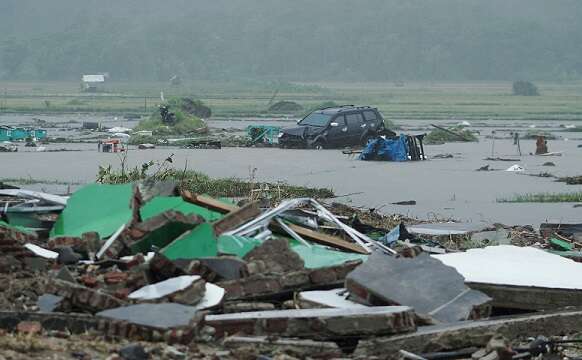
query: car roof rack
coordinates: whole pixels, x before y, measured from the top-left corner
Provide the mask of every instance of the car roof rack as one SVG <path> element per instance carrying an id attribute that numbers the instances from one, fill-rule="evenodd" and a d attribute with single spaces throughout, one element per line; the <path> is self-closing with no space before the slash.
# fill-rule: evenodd
<path id="1" fill-rule="evenodd" d="M 358 106 L 350 105 L 348 106 L 342 106 L 339 108 L 349 107 L 351 111 L 352 110 L 367 109 L 372 109 L 372 107 L 368 106 Z"/>
<path id="2" fill-rule="evenodd" d="M 345 109 L 343 108 L 356 109 L 372 109 L 372 107 L 370 106 L 356 106 L 352 104 L 343 104 L 345 105 L 331 106 L 319 109 L 317 110 L 320 111 L 330 109 L 339 109 L 339 111 L 341 111 Z"/>

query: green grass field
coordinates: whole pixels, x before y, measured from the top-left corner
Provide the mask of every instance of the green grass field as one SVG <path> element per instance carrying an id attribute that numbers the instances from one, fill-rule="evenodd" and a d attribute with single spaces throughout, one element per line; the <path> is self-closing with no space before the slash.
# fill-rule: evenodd
<path id="1" fill-rule="evenodd" d="M 93 94 L 81 93 L 79 84 L 74 82 L 0 82 L 0 112 L 46 113 L 59 112 L 150 113 L 160 102 L 160 92 L 163 91 L 166 99 L 175 96 L 190 96 L 202 100 L 211 107 L 215 116 L 269 116 L 267 109 L 272 96 L 278 88 L 274 101 L 289 100 L 297 102 L 307 108 L 325 101 L 334 101 L 341 104 L 356 104 L 377 106 L 386 117 L 394 121 L 463 119 L 471 121 L 502 120 L 552 120 L 573 121 L 582 120 L 582 82 L 562 83 L 537 83 L 542 96 L 532 97 L 512 96 L 510 82 L 438 83 L 407 83 L 400 87 L 390 83 L 296 83 L 195 81 L 175 88 L 166 83 L 135 83 L 109 82 L 100 93 Z"/>

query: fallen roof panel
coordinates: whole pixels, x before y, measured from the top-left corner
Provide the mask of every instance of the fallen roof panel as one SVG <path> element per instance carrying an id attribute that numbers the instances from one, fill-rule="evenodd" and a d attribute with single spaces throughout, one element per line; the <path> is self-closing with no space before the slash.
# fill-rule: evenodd
<path id="1" fill-rule="evenodd" d="M 465 252 L 453 253 L 432 256 L 446 265 L 453 267 L 464 277 L 466 282 L 516 286 L 541 287 L 559 289 L 575 289 L 582 290 L 582 264 L 566 258 L 532 247 L 520 247 L 508 245 L 492 246 L 480 249 L 472 249 Z"/>

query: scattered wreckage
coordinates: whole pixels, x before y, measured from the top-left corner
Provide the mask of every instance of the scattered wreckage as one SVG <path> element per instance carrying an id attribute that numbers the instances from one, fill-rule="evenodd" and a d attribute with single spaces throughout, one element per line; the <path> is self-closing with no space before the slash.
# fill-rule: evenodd
<path id="1" fill-rule="evenodd" d="M 582 289 L 582 265 L 574 261 L 581 248 L 582 225 L 542 224 L 540 234 L 529 228 L 492 228 L 477 224 L 447 223 L 386 226 L 358 219 L 358 212 L 345 206 L 329 207 L 311 198 L 288 199 L 271 208 L 251 201 L 241 205 L 179 190 L 174 183 L 147 183 L 115 185 L 90 184 L 65 197 L 17 189 L 0 190 L 5 209 L 26 208 L 42 213 L 47 206 L 60 215 L 50 225 L 50 233 L 14 224 L 10 216 L 0 223 L 0 277 L 7 285 L 0 292 L 0 327 L 9 332 L 91 334 L 130 341 L 163 342 L 172 345 L 202 343 L 235 358 L 251 346 L 254 356 L 272 356 L 279 350 L 292 348 L 295 357 L 329 358 L 443 359 L 464 358 L 482 359 L 527 358 L 550 352 L 564 354 L 564 349 L 579 339 L 563 337 L 580 332 Z M 464 251 L 462 239 L 490 246 Z M 508 340 L 527 342 L 514 347 Z"/>

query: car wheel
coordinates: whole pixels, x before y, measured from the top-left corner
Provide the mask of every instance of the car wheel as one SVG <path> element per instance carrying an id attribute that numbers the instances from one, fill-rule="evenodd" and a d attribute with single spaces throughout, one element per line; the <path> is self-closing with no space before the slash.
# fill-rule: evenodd
<path id="1" fill-rule="evenodd" d="M 324 148 L 324 143 L 321 141 L 315 141 L 317 142 L 313 143 L 312 148 L 318 150 L 323 150 Z"/>

